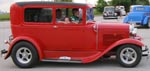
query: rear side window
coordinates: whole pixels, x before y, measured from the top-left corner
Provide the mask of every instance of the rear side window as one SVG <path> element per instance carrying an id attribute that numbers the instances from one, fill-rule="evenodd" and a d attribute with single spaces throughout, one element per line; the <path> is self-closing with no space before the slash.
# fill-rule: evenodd
<path id="1" fill-rule="evenodd" d="M 137 7 L 136 10 L 139 11 L 145 10 L 144 7 Z"/>
<path id="2" fill-rule="evenodd" d="M 25 22 L 52 22 L 52 9 L 50 8 L 27 8 L 25 9 L 24 18 Z"/>

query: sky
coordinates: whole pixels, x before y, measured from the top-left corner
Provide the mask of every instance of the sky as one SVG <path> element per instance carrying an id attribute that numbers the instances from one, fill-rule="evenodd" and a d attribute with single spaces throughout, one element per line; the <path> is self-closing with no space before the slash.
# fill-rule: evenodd
<path id="1" fill-rule="evenodd" d="M 0 11 L 9 12 L 11 4 L 13 4 L 14 2 L 20 2 L 20 1 L 41 1 L 41 0 L 0 0 Z M 97 0 L 87 0 L 87 3 L 89 3 L 89 4 L 95 4 L 97 2 Z M 77 2 L 77 3 L 86 3 L 86 0 L 73 0 L 74 2 Z M 109 0 L 106 0 L 106 1 L 109 1 Z M 42 0 L 43 2 L 44 0 Z M 46 1 L 46 0 L 45 0 Z M 47 1 L 48 1 L 48 0 Z M 49 0 L 50 1 L 50 0 Z"/>

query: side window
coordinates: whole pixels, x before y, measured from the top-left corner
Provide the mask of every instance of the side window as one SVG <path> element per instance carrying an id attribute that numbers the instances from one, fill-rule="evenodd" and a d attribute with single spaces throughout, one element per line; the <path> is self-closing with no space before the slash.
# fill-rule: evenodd
<path id="1" fill-rule="evenodd" d="M 82 21 L 82 9 L 80 8 L 57 8 L 56 11 L 56 21 L 57 23 L 70 24 L 80 24 Z"/>
<path id="2" fill-rule="evenodd" d="M 50 8 L 27 8 L 25 9 L 24 18 L 25 22 L 52 22 L 52 9 Z"/>

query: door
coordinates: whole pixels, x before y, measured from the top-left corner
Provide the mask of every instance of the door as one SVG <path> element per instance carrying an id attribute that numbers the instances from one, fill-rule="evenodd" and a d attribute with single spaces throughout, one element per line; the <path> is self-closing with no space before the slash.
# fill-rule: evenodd
<path id="1" fill-rule="evenodd" d="M 49 43 L 50 47 L 48 49 L 51 51 L 85 51 L 96 50 L 96 34 L 93 30 L 93 26 L 91 25 L 86 25 L 84 21 L 85 21 L 85 18 L 82 17 L 86 15 L 83 12 L 82 8 L 59 8 L 57 9 L 56 7 L 56 16 L 55 25 L 53 25 L 53 31 L 56 31 L 49 35 L 53 36 L 49 38 L 51 38 L 51 42 Z M 62 16 L 61 15 L 63 16 L 63 20 L 60 19 L 62 18 L 58 18 Z M 79 17 L 80 17 L 80 19 L 76 18 Z M 72 13 L 74 14 L 71 14 Z"/>
<path id="2" fill-rule="evenodd" d="M 53 28 L 55 29 L 54 32 L 55 30 L 54 34 L 56 35 L 53 35 L 53 39 L 51 39 L 52 42 L 50 43 L 53 48 L 49 48 L 49 50 L 66 50 L 64 51 L 71 50 L 84 50 L 88 49 L 84 46 L 86 45 L 85 42 L 86 41 L 85 36 L 86 36 L 85 31 L 85 27 L 83 26 L 75 25 L 63 24 L 61 25 L 54 25 Z"/>

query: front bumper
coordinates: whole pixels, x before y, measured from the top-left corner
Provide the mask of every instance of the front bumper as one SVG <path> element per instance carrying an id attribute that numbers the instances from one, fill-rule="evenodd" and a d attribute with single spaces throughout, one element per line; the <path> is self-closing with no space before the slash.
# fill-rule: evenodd
<path id="1" fill-rule="evenodd" d="M 150 51 L 147 45 L 146 45 L 142 47 L 142 56 L 149 56 L 150 55 Z M 143 38 L 141 36 L 135 35 L 136 36 L 131 36 L 131 38 L 141 41 Z"/>
<path id="2" fill-rule="evenodd" d="M 8 50 L 4 49 L 3 49 L 1 50 L 0 51 L 0 55 L 2 56 L 8 53 Z M 9 45 L 10 47 L 10 41 L 5 40 L 4 43 Z"/>
<path id="3" fill-rule="evenodd" d="M 1 53 L 1 56 L 7 53 L 8 51 L 6 49 L 2 49 L 4 50 L 1 50 L 0 55 Z"/>
<path id="4" fill-rule="evenodd" d="M 142 49 L 142 56 L 149 56 L 150 54 L 149 48 L 147 46 L 143 46 Z"/>
<path id="5" fill-rule="evenodd" d="M 103 16 L 103 18 L 113 19 L 117 19 L 119 17 L 115 16 Z"/>

